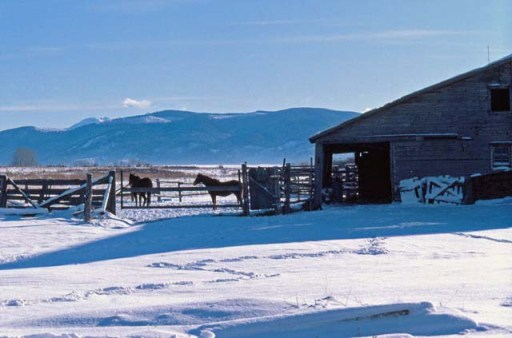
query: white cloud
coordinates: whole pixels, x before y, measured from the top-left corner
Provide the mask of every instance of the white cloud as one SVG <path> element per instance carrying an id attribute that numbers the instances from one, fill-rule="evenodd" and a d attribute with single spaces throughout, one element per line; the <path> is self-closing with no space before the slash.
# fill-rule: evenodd
<path id="1" fill-rule="evenodd" d="M 127 108 L 131 107 L 140 108 L 140 109 L 149 107 L 150 105 L 151 107 L 151 102 L 147 100 L 137 100 L 129 98 L 125 98 L 123 102 L 123 107 Z"/>

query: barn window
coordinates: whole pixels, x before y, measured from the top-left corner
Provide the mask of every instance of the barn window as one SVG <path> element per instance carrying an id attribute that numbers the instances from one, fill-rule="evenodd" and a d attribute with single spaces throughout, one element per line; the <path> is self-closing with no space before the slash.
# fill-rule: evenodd
<path id="1" fill-rule="evenodd" d="M 511 164 L 512 164 L 512 144 L 493 144 L 491 147 L 491 165 L 493 170 L 498 170 L 504 168 L 512 168 Z"/>
<path id="2" fill-rule="evenodd" d="M 495 112 L 502 111 L 511 111 L 510 92 L 509 88 L 494 88 L 490 89 L 491 111 Z"/>

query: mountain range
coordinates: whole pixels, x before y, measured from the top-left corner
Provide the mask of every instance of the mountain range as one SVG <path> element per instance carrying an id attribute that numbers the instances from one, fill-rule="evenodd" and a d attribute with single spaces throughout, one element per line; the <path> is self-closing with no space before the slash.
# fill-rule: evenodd
<path id="1" fill-rule="evenodd" d="M 13 153 L 19 148 L 29 148 L 35 152 L 38 163 L 55 165 L 98 164 L 102 165 L 147 163 L 156 164 L 203 164 L 280 163 L 284 157 L 291 162 L 306 162 L 314 154 L 314 147 L 309 143 L 308 138 L 318 132 L 359 115 L 357 112 L 339 111 L 317 108 L 293 108 L 279 111 L 258 111 L 250 113 L 235 113 L 221 114 L 168 110 L 117 119 L 86 119 L 66 129 L 58 130 L 46 130 L 33 127 L 23 127 L 0 132 L 0 143 L 2 147 L 0 154 L 0 164 L 7 165 L 11 163 Z"/>

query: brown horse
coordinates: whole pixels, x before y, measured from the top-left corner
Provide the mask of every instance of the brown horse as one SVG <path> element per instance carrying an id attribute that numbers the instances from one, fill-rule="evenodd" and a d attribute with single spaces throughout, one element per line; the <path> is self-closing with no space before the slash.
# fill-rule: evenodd
<path id="1" fill-rule="evenodd" d="M 133 188 L 152 188 L 153 186 L 152 182 L 150 178 L 142 178 L 133 174 L 129 174 L 129 185 Z M 132 200 L 135 196 L 135 204 L 141 206 L 145 206 L 143 205 L 149 206 L 151 201 L 151 192 L 132 192 Z M 137 202 L 137 194 L 139 198 Z"/>
<path id="2" fill-rule="evenodd" d="M 233 180 L 222 182 L 218 180 L 202 174 L 198 174 L 194 182 L 194 185 L 201 183 L 205 185 L 207 190 L 211 197 L 213 204 L 213 209 L 216 210 L 216 200 L 217 196 L 224 196 L 222 197 L 228 196 L 231 194 L 235 195 L 240 206 L 242 205 L 241 196 L 242 186 L 239 180 Z M 238 191 L 227 190 L 225 191 L 221 190 L 217 190 L 213 191 L 208 189 L 212 187 L 239 187 Z"/>

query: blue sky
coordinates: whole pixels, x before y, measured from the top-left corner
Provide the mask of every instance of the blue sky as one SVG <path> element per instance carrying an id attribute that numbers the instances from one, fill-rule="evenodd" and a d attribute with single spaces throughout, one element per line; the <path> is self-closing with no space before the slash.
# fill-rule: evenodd
<path id="1" fill-rule="evenodd" d="M 90 0 L 86 1 L 0 0 L 0 130 L 26 125 L 59 128 L 66 127 L 86 117 L 120 117 L 168 109 L 214 112 L 242 112 L 307 106 L 359 111 L 377 107 L 413 91 L 488 63 L 488 47 L 491 61 L 512 53 L 512 0 L 353 0 L 217 0 Z"/>

